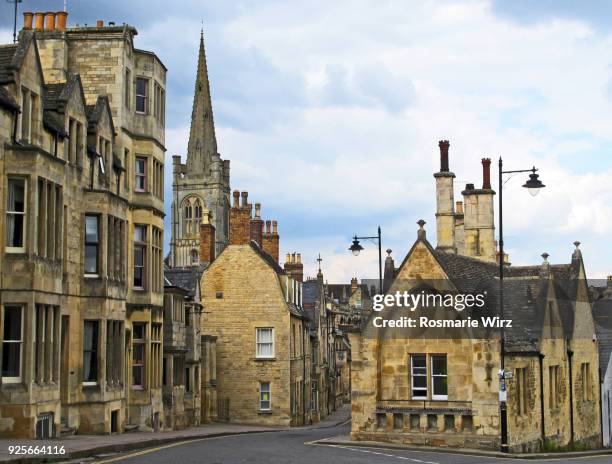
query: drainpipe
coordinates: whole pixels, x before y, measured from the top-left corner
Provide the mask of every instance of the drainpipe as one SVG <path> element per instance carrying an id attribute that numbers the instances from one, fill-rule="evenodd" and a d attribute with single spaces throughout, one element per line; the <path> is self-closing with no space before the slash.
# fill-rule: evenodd
<path id="1" fill-rule="evenodd" d="M 302 347 L 301 352 L 302 352 L 303 372 L 302 393 L 303 421 L 303 425 L 306 425 L 306 364 L 305 341 L 304 337 L 305 329 L 305 319 L 302 319 L 302 338 L 301 343 Z"/>
<path id="2" fill-rule="evenodd" d="M 544 372 L 543 363 L 545 355 L 543 353 L 539 353 L 539 360 L 540 382 L 540 396 L 541 418 L 541 429 L 542 445 L 544 445 L 546 439 L 545 430 L 545 414 L 544 409 L 545 405 L 544 394 Z"/>
<path id="3" fill-rule="evenodd" d="M 13 127 L 12 134 L 12 141 L 13 143 L 17 143 L 17 136 L 18 116 L 20 112 L 20 110 L 15 108 L 14 113 Z"/>
<path id="4" fill-rule="evenodd" d="M 569 375 L 569 399 L 570 427 L 570 431 L 571 437 L 570 444 L 574 444 L 574 419 L 573 402 L 574 404 L 573 397 L 573 379 L 572 362 L 572 358 L 574 353 L 568 346 L 567 353 L 568 357 Z"/>
<path id="5" fill-rule="evenodd" d="M 601 366 L 598 370 L 599 383 L 600 387 L 600 396 L 599 400 L 600 408 L 599 414 L 600 412 L 600 428 L 601 442 L 601 446 L 603 449 L 604 445 L 603 420 L 603 383 Z"/>

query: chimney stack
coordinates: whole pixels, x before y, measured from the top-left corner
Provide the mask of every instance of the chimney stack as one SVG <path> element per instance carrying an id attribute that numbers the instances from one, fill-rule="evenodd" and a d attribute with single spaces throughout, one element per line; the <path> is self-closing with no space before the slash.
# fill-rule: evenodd
<path id="1" fill-rule="evenodd" d="M 215 228 L 212 222 L 212 215 L 208 209 L 204 207 L 200 227 L 200 263 L 212 263 L 215 258 Z"/>
<path id="2" fill-rule="evenodd" d="M 358 281 L 356 277 L 353 277 L 351 280 L 351 294 L 355 292 L 357 290 L 358 286 Z"/>
<path id="3" fill-rule="evenodd" d="M 463 206 L 463 202 L 461 201 L 456 201 L 456 215 L 463 215 L 464 213 Z"/>
<path id="4" fill-rule="evenodd" d="M 440 172 L 433 174 L 436 181 L 436 220 L 437 242 L 437 249 L 451 253 L 456 253 L 455 222 L 454 199 L 454 182 L 455 174 L 449 171 L 449 148 L 450 144 L 448 140 L 439 140 L 440 156 Z"/>
<path id="5" fill-rule="evenodd" d="M 255 217 L 250 220 L 250 239 L 256 242 L 260 248 L 263 248 L 263 227 L 264 223 L 261 217 L 261 207 L 260 203 L 255 203 Z"/>
<path id="6" fill-rule="evenodd" d="M 449 172 L 449 148 L 450 144 L 448 140 L 439 140 L 440 158 L 440 172 Z"/>
<path id="7" fill-rule="evenodd" d="M 46 15 L 46 19 L 45 30 L 50 31 L 56 30 L 55 29 L 55 18 L 56 14 L 53 12 L 47 12 Z"/>
<path id="8" fill-rule="evenodd" d="M 303 265 L 301 261 L 301 254 L 294 252 L 286 255 L 286 260 L 284 264 L 284 268 L 290 277 L 299 282 L 303 282 Z"/>
<path id="9" fill-rule="evenodd" d="M 266 223 L 266 231 L 263 235 L 262 240 L 263 243 L 262 248 L 266 252 L 277 262 L 279 261 L 279 239 L 277 221 L 273 220 L 273 221 L 268 220 Z M 287 262 L 289 259 L 287 257 Z"/>
<path id="10" fill-rule="evenodd" d="M 96 23 L 96 27 L 99 28 L 105 27 L 104 26 L 104 21 L 102 20 L 97 20 Z"/>
<path id="11" fill-rule="evenodd" d="M 56 13 L 57 21 L 56 29 L 62 31 L 66 30 L 67 20 L 68 13 L 64 11 L 61 11 Z"/>
<path id="12" fill-rule="evenodd" d="M 32 29 L 33 19 L 33 13 L 31 12 L 24 12 L 23 14 L 24 18 L 24 22 L 23 29 L 26 30 L 30 30 Z"/>
<path id="13" fill-rule="evenodd" d="M 252 205 L 248 205 L 248 192 L 240 192 L 236 190 L 233 193 L 233 205 L 230 209 L 229 245 L 246 245 L 250 243 L 251 237 L 251 227 Z M 242 203 L 239 205 L 239 199 L 242 198 Z"/>
<path id="14" fill-rule="evenodd" d="M 483 184 L 482 189 L 485 190 L 491 190 L 490 171 L 491 159 L 489 158 L 484 158 L 480 161 L 482 162 L 483 176 Z"/>

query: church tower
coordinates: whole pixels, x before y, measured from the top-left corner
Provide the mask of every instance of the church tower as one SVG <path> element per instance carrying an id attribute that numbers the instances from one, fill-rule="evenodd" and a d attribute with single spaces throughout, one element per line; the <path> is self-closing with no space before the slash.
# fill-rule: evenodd
<path id="1" fill-rule="evenodd" d="M 200 223 L 206 210 L 212 215 L 211 222 L 215 228 L 215 254 L 218 255 L 228 243 L 229 222 L 230 170 L 229 160 L 222 160 L 217 148 L 203 34 L 201 32 L 198 62 L 186 164 L 181 163 L 181 157 L 177 155 L 173 156 L 173 179 L 172 228 L 170 264 L 172 268 L 199 265 L 199 239 Z"/>

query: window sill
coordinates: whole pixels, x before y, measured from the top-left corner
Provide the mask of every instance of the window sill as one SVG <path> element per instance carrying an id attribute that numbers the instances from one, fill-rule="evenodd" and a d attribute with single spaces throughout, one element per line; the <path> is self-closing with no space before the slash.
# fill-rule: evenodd
<path id="1" fill-rule="evenodd" d="M 99 279 L 100 277 L 100 275 L 98 274 L 85 274 L 82 276 L 86 279 Z"/>
<path id="2" fill-rule="evenodd" d="M 258 410 L 258 415 L 271 415 L 273 414 L 272 410 Z"/>
<path id="3" fill-rule="evenodd" d="M 275 361 L 277 360 L 276 357 L 256 357 L 252 359 L 257 362 Z"/>

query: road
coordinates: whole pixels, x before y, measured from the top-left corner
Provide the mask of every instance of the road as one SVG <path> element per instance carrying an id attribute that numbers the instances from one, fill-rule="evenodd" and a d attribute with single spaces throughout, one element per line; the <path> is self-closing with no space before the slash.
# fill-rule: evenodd
<path id="1" fill-rule="evenodd" d="M 366 448 L 348 445 L 344 446 L 315 445 L 310 442 L 324 438 L 348 434 L 349 424 L 339 426 L 315 429 L 296 429 L 279 432 L 270 432 L 203 439 L 189 443 L 173 444 L 168 446 L 105 459 L 97 463 L 156 464 L 260 464 L 385 464 L 389 463 L 450 464 L 528 464 L 536 461 L 431 452 L 408 451 L 379 448 Z M 563 454 L 550 463 L 611 464 L 612 455 L 575 459 L 563 459 Z"/>

